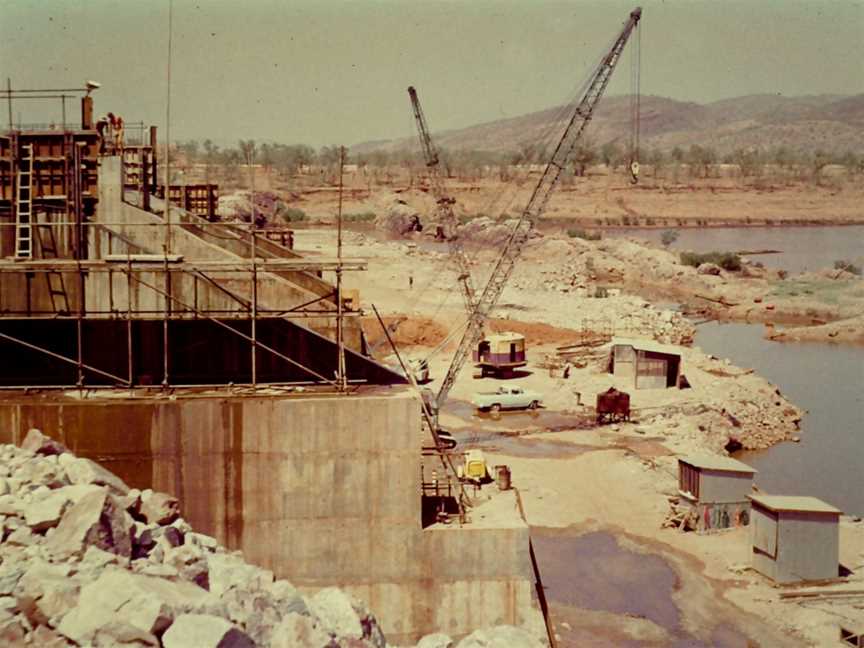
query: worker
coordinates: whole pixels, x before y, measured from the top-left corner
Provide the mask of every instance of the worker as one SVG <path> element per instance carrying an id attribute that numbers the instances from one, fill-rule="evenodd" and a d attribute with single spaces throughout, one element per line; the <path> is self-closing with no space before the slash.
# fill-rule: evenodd
<path id="1" fill-rule="evenodd" d="M 108 136 L 109 124 L 109 120 L 107 116 L 101 116 L 96 124 L 96 129 L 99 140 L 99 154 L 104 155 L 106 151 L 106 140 Z"/>
<path id="2" fill-rule="evenodd" d="M 409 274 L 409 289 L 413 289 L 413 284 L 414 280 L 413 278 L 413 274 Z"/>
<path id="3" fill-rule="evenodd" d="M 123 119 L 119 115 L 115 116 L 110 113 L 108 114 L 112 116 L 112 120 L 111 124 L 114 142 L 114 154 L 122 154 L 123 146 L 123 136 L 124 124 Z"/>
<path id="4" fill-rule="evenodd" d="M 569 379 L 571 370 L 572 370 L 572 365 L 569 361 L 565 364 L 563 372 L 563 378 L 565 379 Z"/>

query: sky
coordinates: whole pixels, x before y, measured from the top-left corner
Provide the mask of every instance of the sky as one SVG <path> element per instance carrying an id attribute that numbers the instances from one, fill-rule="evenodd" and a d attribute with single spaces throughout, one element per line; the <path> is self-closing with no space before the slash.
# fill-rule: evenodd
<path id="1" fill-rule="evenodd" d="M 240 138 L 322 146 L 412 136 L 414 127 L 406 88 L 415 85 L 432 130 L 442 131 L 556 106 L 572 97 L 614 39 L 635 3 L 615 0 L 458 0 L 421 2 L 413 0 L 229 0 L 0 0 L 0 81 L 10 77 L 13 88 L 80 87 L 87 78 L 103 84 L 94 96 L 97 114 L 113 111 L 127 120 L 158 124 L 163 139 L 168 112 L 169 6 L 171 19 L 170 140 L 211 139 L 225 146 Z M 748 94 L 816 95 L 864 93 L 864 0 L 644 0 L 641 33 L 642 93 L 701 103 Z M 26 123 L 59 119 L 60 102 L 15 102 L 12 116 Z M 630 93 L 629 61 L 625 55 L 606 94 Z"/>

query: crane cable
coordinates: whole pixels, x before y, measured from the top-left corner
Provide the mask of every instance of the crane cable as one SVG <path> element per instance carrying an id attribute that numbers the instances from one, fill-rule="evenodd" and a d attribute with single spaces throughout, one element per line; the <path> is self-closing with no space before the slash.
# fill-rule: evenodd
<path id="1" fill-rule="evenodd" d="M 640 121 L 641 91 L 641 20 L 636 27 L 635 37 L 632 44 L 630 53 L 631 65 L 630 124 L 630 171 L 632 184 L 638 184 L 639 167 Z"/>

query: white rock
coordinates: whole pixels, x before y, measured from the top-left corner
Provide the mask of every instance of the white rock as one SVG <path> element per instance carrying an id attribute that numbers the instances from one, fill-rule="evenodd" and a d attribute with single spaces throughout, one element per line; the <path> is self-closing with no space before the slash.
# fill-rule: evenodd
<path id="1" fill-rule="evenodd" d="M 354 600 L 347 594 L 334 586 L 320 590 L 309 602 L 309 608 L 312 615 L 318 617 L 323 629 L 330 633 L 340 637 L 360 639 L 363 635 L 363 629 L 357 613 L 354 608 Z"/>
<path id="2" fill-rule="evenodd" d="M 61 455 L 61 464 L 64 468 L 69 481 L 75 484 L 95 484 L 107 486 L 119 495 L 128 495 L 129 487 L 115 475 L 95 462 L 85 458 L 75 458 L 71 460 L 62 461 L 63 457 L 68 455 Z"/>
<path id="3" fill-rule="evenodd" d="M 255 590 L 264 589 L 274 581 L 273 572 L 247 564 L 240 558 L 231 554 L 207 554 L 207 561 L 209 572 L 209 579 L 210 591 L 218 597 L 232 587 L 238 587 L 248 590 Z"/>
<path id="4" fill-rule="evenodd" d="M 162 645 L 166 648 L 254 648 L 255 645 L 248 636 L 223 618 L 204 614 L 183 614 L 175 620 L 162 637 Z"/>
<path id="5" fill-rule="evenodd" d="M 440 633 L 425 636 L 417 643 L 416 648 L 452 648 L 454 644 L 453 640 L 448 635 Z"/>
<path id="6" fill-rule="evenodd" d="M 292 613 L 283 618 L 279 624 L 273 628 L 270 641 L 270 648 L 319 648 L 330 644 L 330 635 L 317 626 L 311 618 L 300 614 Z"/>

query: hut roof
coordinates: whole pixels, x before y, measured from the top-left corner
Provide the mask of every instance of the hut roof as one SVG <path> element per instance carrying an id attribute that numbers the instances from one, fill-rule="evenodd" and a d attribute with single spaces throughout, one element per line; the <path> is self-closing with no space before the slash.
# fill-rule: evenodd
<path id="1" fill-rule="evenodd" d="M 744 463 L 733 458 L 714 455 L 694 455 L 679 458 L 679 462 L 686 463 L 697 468 L 709 470 L 713 470 L 754 474 L 758 471 Z"/>
<path id="2" fill-rule="evenodd" d="M 617 337 L 613 337 L 611 341 L 611 346 L 630 346 L 636 349 L 670 355 L 681 356 L 682 352 L 681 348 L 673 345 L 662 344 L 652 340 Z"/>
<path id="3" fill-rule="evenodd" d="M 806 512 L 827 513 L 840 514 L 843 512 L 820 499 L 810 496 L 790 496 L 768 495 L 749 495 L 751 500 L 770 510 L 777 512 L 785 511 Z"/>

